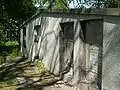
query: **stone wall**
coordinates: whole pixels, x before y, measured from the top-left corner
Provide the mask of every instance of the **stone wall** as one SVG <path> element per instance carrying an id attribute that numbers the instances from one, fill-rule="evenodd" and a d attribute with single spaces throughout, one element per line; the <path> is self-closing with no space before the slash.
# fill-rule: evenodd
<path id="1" fill-rule="evenodd" d="M 110 90 L 119 90 L 120 88 L 120 84 L 119 86 L 120 82 L 120 54 L 119 56 L 120 52 L 120 24 L 119 20 L 120 18 L 118 17 L 105 17 L 104 20 L 104 30 L 103 37 L 104 35 L 103 40 L 103 77 L 102 75 L 103 83 L 103 89 Z"/>
<path id="2" fill-rule="evenodd" d="M 61 29 L 59 23 L 66 22 L 74 21 L 74 33 L 75 31 L 74 38 L 74 52 L 73 63 L 71 68 L 69 72 L 65 76 L 63 81 L 68 82 L 73 85 L 77 85 L 82 90 L 96 90 L 96 84 L 92 85 L 88 84 L 90 80 L 92 83 L 92 79 L 96 81 L 100 81 L 99 83 L 97 83 L 99 87 L 101 76 L 100 74 L 98 77 L 98 70 L 95 68 L 98 68 L 98 64 L 99 63 L 95 64 L 100 59 L 103 57 L 102 61 L 103 67 L 100 68 L 99 69 L 103 68 L 102 69 L 102 75 L 103 89 L 110 90 L 119 90 L 119 81 L 120 75 L 119 77 L 120 68 L 120 64 L 119 66 L 120 60 L 120 54 L 119 56 L 120 48 L 120 40 L 119 42 L 120 36 L 120 26 L 119 17 L 105 16 L 85 15 L 77 16 L 76 14 L 74 18 L 73 15 L 61 15 L 57 14 L 55 17 L 54 14 L 50 14 L 45 17 L 44 16 L 37 18 L 26 25 L 26 51 L 29 59 L 34 59 L 35 54 L 35 50 L 38 50 L 39 55 L 39 59 L 43 60 L 48 70 L 53 73 L 57 75 L 59 75 L 60 69 L 60 64 L 59 57 L 60 59 L 59 50 L 60 45 L 59 40 L 59 32 Z M 102 40 L 100 41 L 103 41 L 103 56 L 100 54 L 102 45 L 101 44 L 102 42 L 96 44 L 92 44 L 89 42 L 84 42 L 83 37 L 84 36 L 82 31 L 81 24 L 79 21 L 83 21 L 89 19 L 94 19 L 96 18 L 103 18 L 104 21 L 103 26 L 103 35 L 102 33 L 99 35 L 104 37 L 102 38 L 104 39 L 100 38 L 96 41 Z M 36 25 L 40 25 L 42 32 L 40 37 L 39 37 L 37 49 L 35 49 L 34 36 L 34 26 Z M 94 74 L 90 71 L 94 70 L 97 74 Z M 95 27 L 97 31 L 99 27 L 95 26 Z M 22 44 L 21 50 L 23 50 L 23 46 Z M 23 40 L 21 36 L 21 43 L 22 41 Z M 95 80 L 95 77 L 97 77 L 97 80 Z M 91 66 L 93 66 L 92 68 L 91 70 Z"/>

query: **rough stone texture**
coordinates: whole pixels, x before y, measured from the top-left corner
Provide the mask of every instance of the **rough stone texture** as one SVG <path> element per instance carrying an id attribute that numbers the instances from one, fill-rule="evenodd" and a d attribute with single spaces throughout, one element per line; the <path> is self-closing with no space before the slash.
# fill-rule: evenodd
<path id="1" fill-rule="evenodd" d="M 41 26 L 40 30 L 42 30 L 41 36 L 39 36 L 38 47 L 39 55 L 39 59 L 43 60 L 43 61 L 46 66 L 46 67 L 50 72 L 56 74 L 54 75 L 59 75 L 60 69 L 60 67 L 62 64 L 59 58 L 60 58 L 59 47 L 60 47 L 59 38 L 59 33 L 62 28 L 60 27 L 60 23 L 73 21 L 74 23 L 74 27 L 73 29 L 75 34 L 74 37 L 74 44 L 73 59 L 73 63 L 71 69 L 71 71 L 64 76 L 64 80 L 65 82 L 69 82 L 70 84 L 80 86 L 81 89 L 84 90 L 85 88 L 91 90 L 96 90 L 97 86 L 97 74 L 94 74 L 97 73 L 97 64 L 93 67 L 96 61 L 100 60 L 99 59 L 95 57 L 98 57 L 97 49 L 98 51 L 99 49 L 100 48 L 95 45 L 90 45 L 91 43 L 94 44 L 101 44 L 102 39 L 101 38 L 95 39 L 98 41 L 91 41 L 95 38 L 99 37 L 99 35 L 98 34 L 91 31 L 91 33 L 86 33 L 86 35 L 90 35 L 94 37 L 90 38 L 91 37 L 86 37 L 87 41 L 86 43 L 82 40 L 81 39 L 80 34 L 84 34 L 82 32 L 81 23 L 76 19 L 68 18 L 64 18 L 46 17 L 40 17 L 38 18 L 26 25 L 26 49 L 29 60 L 30 59 L 34 60 L 35 56 L 36 49 L 33 47 L 35 47 L 34 38 L 35 40 L 34 31 L 34 26 L 38 25 L 42 25 Z M 93 48 L 97 50 L 92 50 L 96 52 L 96 54 L 92 55 L 92 52 L 88 49 Z M 94 24 L 92 24 L 90 22 L 87 27 L 88 28 Z M 65 58 L 69 58 L 69 55 L 65 57 Z M 22 47 L 22 51 L 24 49 L 23 45 Z M 68 80 L 68 78 L 71 78 L 71 80 Z M 92 22 L 95 24 L 97 22 Z M 88 84 L 83 84 L 85 83 L 90 83 Z M 89 32 L 89 28 L 88 31 L 86 32 Z M 99 26 L 98 24 L 97 28 Z M 98 31 L 100 30 L 98 29 L 97 29 Z M 102 36 L 101 33 L 100 36 Z M 97 42 L 100 41 L 100 43 Z M 92 27 L 91 30 L 93 29 Z M 89 25 L 90 24 L 91 24 L 90 26 Z M 93 71 L 94 73 L 92 73 Z M 95 28 L 94 29 L 95 31 Z M 95 35 L 96 34 L 98 35 Z M 87 43 L 89 44 L 86 44 Z M 66 64 L 67 66 L 67 63 Z M 94 84 L 91 84 L 92 83 Z"/>
<path id="2" fill-rule="evenodd" d="M 103 42 L 103 77 L 102 75 L 103 81 L 103 88 L 107 90 L 119 90 L 120 88 L 119 83 L 120 85 L 120 53 L 119 55 L 120 51 L 120 24 L 119 20 L 120 18 L 116 18 L 108 17 L 110 18 L 105 18 L 104 26 L 104 30 L 103 37 L 104 35 Z"/>
<path id="3" fill-rule="evenodd" d="M 57 85 L 56 85 L 48 87 L 44 87 L 43 90 L 81 90 L 79 88 L 75 87 L 73 87 L 67 86 L 63 84 L 59 84 Z"/>
<path id="4" fill-rule="evenodd" d="M 62 18 L 46 17 L 40 17 L 38 18 L 26 26 L 26 48 L 27 54 L 29 59 L 34 59 L 35 55 L 34 42 L 34 26 L 37 25 L 41 25 L 41 29 L 39 30 L 42 30 L 41 36 L 39 38 L 38 45 L 39 55 L 39 59 L 42 59 L 48 69 L 48 70 L 57 75 L 59 74 L 60 67 L 59 62 L 59 32 L 61 28 L 60 29 L 60 24 L 58 23 L 70 21 L 74 21 L 76 20 L 72 20 L 69 18 L 62 19 Z M 22 45 L 22 50 L 23 52 L 24 48 Z M 21 45 L 23 43 L 22 41 Z"/>
<path id="5" fill-rule="evenodd" d="M 47 73 L 43 75 L 39 73 L 38 67 L 34 66 L 36 65 L 32 63 L 29 63 L 28 65 L 23 68 L 21 68 L 22 70 L 23 71 L 19 70 L 16 71 L 21 73 L 17 76 L 18 85 L 18 89 L 23 90 L 79 90 L 79 88 L 67 85 L 67 84 L 62 81 L 59 81 L 55 83 L 52 83 L 52 85 L 49 83 L 52 82 L 55 78 L 59 78 L 57 77 L 56 77 L 49 73 Z M 22 61 L 18 64 L 22 64 L 22 63 L 24 64 L 27 60 L 26 61 Z"/>
<path id="6" fill-rule="evenodd" d="M 34 59 L 35 53 L 33 49 L 34 45 L 34 36 L 33 34 L 35 25 L 39 25 L 41 24 L 42 35 L 39 38 L 38 46 L 39 54 L 39 59 L 42 59 L 46 66 L 49 71 L 57 75 L 58 75 L 60 70 L 59 51 L 59 32 L 61 29 L 59 23 L 66 22 L 74 21 L 74 29 L 75 33 L 74 40 L 74 55 L 73 66 L 68 75 L 68 76 L 71 75 L 73 80 L 72 80 L 71 84 L 74 85 L 78 84 L 79 83 L 78 87 L 83 89 L 80 90 L 87 90 L 90 84 L 88 86 L 85 84 L 79 82 L 87 82 L 89 81 L 85 79 L 90 79 L 92 72 L 88 73 L 88 76 L 85 75 L 86 71 L 87 70 L 83 68 L 90 68 L 91 64 L 95 64 L 96 61 L 99 60 L 97 56 L 99 55 L 98 52 L 99 47 L 96 45 L 92 45 L 84 43 L 82 39 L 79 35 L 80 29 L 81 31 L 81 26 L 79 21 L 83 21 L 89 19 L 93 19 L 98 18 L 98 19 L 102 17 L 104 20 L 104 24 L 103 28 L 104 30 L 102 35 L 102 31 L 100 35 L 101 37 L 103 34 L 103 39 L 101 38 L 99 39 L 103 41 L 103 68 L 102 77 L 103 85 L 103 89 L 112 90 L 119 90 L 119 81 L 120 77 L 119 76 L 120 72 L 119 68 L 120 68 L 119 62 L 120 64 L 120 54 L 119 56 L 120 49 L 120 45 L 119 41 L 120 37 L 120 21 L 119 23 L 120 18 L 119 17 L 107 16 L 84 15 L 62 14 L 56 13 L 58 14 L 52 13 L 53 14 L 49 13 L 51 14 L 41 14 L 41 17 L 38 17 L 30 22 L 26 25 L 26 49 L 27 53 L 26 54 L 28 55 L 29 59 Z M 97 64 L 96 63 L 95 68 L 93 66 L 93 69 L 96 73 Z M 21 44 L 24 44 L 22 42 L 22 29 L 21 31 Z M 98 28 L 95 24 L 94 27 L 95 27 L 97 31 L 99 27 Z M 88 50 L 92 48 L 94 48 L 93 52 L 90 50 Z M 22 45 L 21 50 L 24 50 L 23 45 Z M 91 78 L 95 78 L 93 77 L 91 77 Z M 82 67 L 79 66 L 81 65 Z M 90 89 L 93 90 L 95 89 Z"/>

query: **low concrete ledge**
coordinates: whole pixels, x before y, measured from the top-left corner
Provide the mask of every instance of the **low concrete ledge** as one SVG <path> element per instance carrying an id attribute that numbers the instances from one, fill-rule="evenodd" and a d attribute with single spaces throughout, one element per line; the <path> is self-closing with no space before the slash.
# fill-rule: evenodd
<path id="1" fill-rule="evenodd" d="M 49 12 L 50 13 L 65 13 L 72 14 L 70 13 L 79 14 L 89 14 L 102 15 L 107 15 L 116 16 L 120 16 L 120 9 L 118 8 L 111 8 L 97 9 L 86 9 L 82 8 L 84 9 L 80 8 L 82 9 L 68 9 L 70 10 L 62 9 L 52 9 L 54 10 L 42 9 L 38 10 L 36 14 L 31 17 L 33 17 L 37 15 L 37 14 L 44 13 L 48 12 L 47 13 Z"/>
<path id="2" fill-rule="evenodd" d="M 33 16 L 24 22 L 23 21 L 23 25 L 22 23 L 19 28 L 21 28 L 22 27 L 35 18 L 41 15 L 42 14 L 52 14 L 50 13 L 55 14 L 70 14 L 85 15 L 92 15 L 107 16 L 111 16 L 120 17 L 120 9 L 118 8 L 111 8 L 97 9 L 92 9 L 88 8 L 90 9 L 81 8 L 79 9 L 68 9 L 70 10 L 64 9 L 51 9 L 53 10 L 45 9 L 41 9 L 36 12 Z"/>

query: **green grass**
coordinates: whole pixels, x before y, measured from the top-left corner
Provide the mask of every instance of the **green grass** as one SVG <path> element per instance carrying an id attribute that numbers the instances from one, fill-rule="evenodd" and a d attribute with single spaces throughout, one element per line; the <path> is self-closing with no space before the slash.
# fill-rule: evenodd
<path id="1" fill-rule="evenodd" d="M 0 64 L 1 64 L 5 61 L 5 57 L 9 56 L 9 57 L 13 58 L 19 56 L 23 55 L 22 54 L 19 49 L 19 43 L 16 41 L 9 41 L 3 44 L 2 42 L 0 45 L 0 52 L 1 50 L 0 55 Z"/>
<path id="2" fill-rule="evenodd" d="M 0 52 L 1 50 L 0 55 L 0 65 L 4 63 L 5 61 L 6 63 L 6 57 L 8 57 L 8 56 L 12 58 L 19 56 L 21 56 L 22 55 L 19 49 L 19 43 L 16 41 L 9 41 L 5 43 L 1 43 L 0 46 Z M 17 87 L 17 82 L 16 77 L 8 75 L 10 76 L 8 77 L 13 77 L 6 80 L 2 79 L 5 81 L 0 81 L 0 90 L 15 90 L 19 87 Z M 8 70 L 7 71 L 9 72 L 7 72 L 2 75 L 7 76 L 8 73 L 12 73 Z M 2 68 L 1 70 L 3 70 Z"/>
<path id="3" fill-rule="evenodd" d="M 9 79 L 11 80 L 4 81 L 0 81 L 0 90 L 17 90 L 18 86 L 17 85 L 17 80 L 15 79 Z"/>
<path id="4" fill-rule="evenodd" d="M 6 46 L 11 46 L 18 45 L 20 44 L 16 41 L 8 41 L 3 45 Z"/>
<path id="5" fill-rule="evenodd" d="M 19 56 L 23 55 L 22 54 L 18 48 L 14 48 L 9 56 L 13 58 Z"/>

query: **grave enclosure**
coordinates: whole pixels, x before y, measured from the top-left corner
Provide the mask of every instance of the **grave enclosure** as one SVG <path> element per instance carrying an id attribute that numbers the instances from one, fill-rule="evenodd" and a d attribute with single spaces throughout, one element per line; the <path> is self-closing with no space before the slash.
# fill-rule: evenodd
<path id="1" fill-rule="evenodd" d="M 104 89 L 109 90 L 119 90 L 120 86 L 118 85 L 119 83 L 120 75 L 119 77 L 120 67 L 120 54 L 119 56 L 120 50 L 120 21 L 119 23 L 120 17 L 120 10 L 118 9 L 88 9 L 76 10 L 71 10 L 66 11 L 58 10 L 54 10 L 50 11 L 46 10 L 40 10 L 39 12 L 34 15 L 28 20 L 22 24 L 20 29 L 21 35 L 21 50 L 26 57 L 31 60 L 37 59 L 42 60 L 48 70 L 52 73 L 58 76 L 60 75 L 60 73 L 66 70 L 67 71 L 64 75 L 64 79 L 63 77 L 64 82 L 68 83 L 72 85 L 76 85 L 78 87 L 82 90 L 100 90 Z"/>

